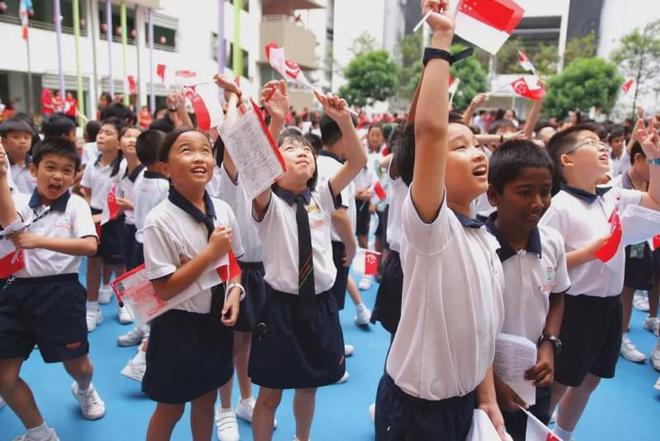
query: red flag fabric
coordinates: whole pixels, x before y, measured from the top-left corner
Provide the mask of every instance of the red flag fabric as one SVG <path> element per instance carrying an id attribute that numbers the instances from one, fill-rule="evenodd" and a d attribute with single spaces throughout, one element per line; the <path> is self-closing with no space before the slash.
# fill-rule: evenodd
<path id="1" fill-rule="evenodd" d="M 177 77 L 184 78 L 193 78 L 197 76 L 197 73 L 189 70 L 177 70 L 175 73 L 176 78 Z"/>
<path id="2" fill-rule="evenodd" d="M 658 249 L 660 249 L 660 234 L 655 236 L 654 236 L 652 240 L 652 247 L 654 251 Z"/>
<path id="3" fill-rule="evenodd" d="M 156 69 L 156 75 L 160 78 L 162 83 L 166 82 L 165 81 L 165 76 L 166 66 L 163 64 L 157 64 Z"/>
<path id="4" fill-rule="evenodd" d="M 286 59 L 284 49 L 285 48 L 279 47 L 276 43 L 272 42 L 265 46 L 266 56 L 270 65 L 288 81 L 294 82 L 309 88 L 313 88 L 296 62 Z"/>
<path id="5" fill-rule="evenodd" d="M 382 201 L 383 201 L 387 198 L 387 194 L 384 189 L 380 181 L 377 180 L 374 184 L 373 187 L 374 192 L 378 198 Z"/>
<path id="6" fill-rule="evenodd" d="M 618 209 L 615 209 L 612 213 L 609 219 L 609 223 L 611 227 L 610 236 L 602 247 L 594 253 L 596 257 L 603 262 L 607 262 L 615 256 L 619 250 L 622 238 L 622 228 Z"/>
<path id="7" fill-rule="evenodd" d="M 455 30 L 458 35 L 494 55 L 514 31 L 524 14 L 524 9 L 513 0 L 461 0 L 458 6 L 455 21 Z"/>
<path id="8" fill-rule="evenodd" d="M 24 250 L 21 249 L 19 250 L 14 249 L 14 250 L 0 259 L 0 279 L 4 279 L 8 278 L 17 272 L 25 267 L 24 254 Z"/>
<path id="9" fill-rule="evenodd" d="M 542 88 L 537 86 L 537 88 L 531 88 L 527 82 L 524 77 L 520 77 L 512 82 L 511 85 L 515 93 L 521 96 L 534 100 L 538 100 L 544 98 L 546 91 Z"/>
<path id="10" fill-rule="evenodd" d="M 201 85 L 189 87 L 185 89 L 185 94 L 191 103 L 196 117 L 198 128 L 203 131 L 209 130 L 210 128 L 219 126 L 222 122 L 224 118 L 224 114 L 218 98 L 218 88 L 213 84 L 201 84 Z"/>
<path id="11" fill-rule="evenodd" d="M 118 218 L 120 213 L 120 208 L 117 202 L 117 197 L 116 193 L 117 189 L 115 184 L 111 189 L 107 196 L 106 201 L 106 206 L 103 210 L 101 216 L 101 225 L 103 225 L 110 221 Z"/>
<path id="12" fill-rule="evenodd" d="M 521 50 L 519 50 L 519 62 L 522 68 L 527 71 L 536 74 L 535 68 L 525 53 Z"/>
<path id="13" fill-rule="evenodd" d="M 136 80 L 134 76 L 132 75 L 128 75 L 127 78 L 128 87 L 129 91 L 129 94 L 136 94 L 137 90 Z"/>
<path id="14" fill-rule="evenodd" d="M 627 94 L 633 85 L 634 84 L 634 80 L 631 78 L 630 78 L 622 85 L 622 89 L 625 95 L 626 94 Z"/>
<path id="15" fill-rule="evenodd" d="M 378 253 L 366 249 L 365 253 L 364 274 L 367 275 L 376 275 L 378 272 Z"/>
<path id="16" fill-rule="evenodd" d="M 232 278 L 237 276 L 241 274 L 241 269 L 235 256 L 235 255 L 231 249 L 228 254 L 228 264 L 220 266 L 216 270 L 222 282 L 227 282 Z"/>

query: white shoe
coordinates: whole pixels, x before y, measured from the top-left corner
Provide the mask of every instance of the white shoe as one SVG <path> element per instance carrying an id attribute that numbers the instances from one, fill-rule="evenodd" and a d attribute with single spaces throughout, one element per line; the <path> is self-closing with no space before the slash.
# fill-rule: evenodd
<path id="1" fill-rule="evenodd" d="M 134 357 L 128 361 L 124 368 L 121 370 L 121 374 L 127 377 L 136 381 L 141 382 L 143 378 L 146 371 L 146 360 L 144 355 L 140 356 L 139 354 Z"/>
<path id="2" fill-rule="evenodd" d="M 644 320 L 643 327 L 643 328 L 651 332 L 656 336 L 660 336 L 660 320 L 656 317 L 648 317 Z"/>
<path id="3" fill-rule="evenodd" d="M 246 400 L 240 399 L 238 405 L 235 410 L 236 416 L 241 419 L 247 422 L 252 423 L 252 417 L 254 409 L 256 402 L 255 398 L 251 398 Z M 276 428 L 277 426 L 277 420 L 275 417 L 273 427 Z"/>
<path id="4" fill-rule="evenodd" d="M 218 405 L 215 414 L 215 420 L 217 431 L 217 436 L 220 441 L 239 441 L 240 437 L 238 429 L 238 425 L 236 417 L 236 414 L 233 409 L 225 410 L 221 410 Z"/>
<path id="5" fill-rule="evenodd" d="M 354 317 L 354 321 L 357 326 L 365 326 L 369 325 L 371 317 L 371 312 L 366 306 Z"/>
<path id="6" fill-rule="evenodd" d="M 91 309 L 87 309 L 86 314 L 86 319 L 88 332 L 94 331 L 99 324 L 103 322 L 103 315 L 100 309 L 96 310 Z"/>
<path id="7" fill-rule="evenodd" d="M 44 441 L 60 441 L 60 440 L 55 431 L 53 428 L 48 428 L 49 433 L 48 437 L 43 440 Z M 34 439 L 28 436 L 28 433 L 15 437 L 13 441 L 33 441 Z"/>
<path id="8" fill-rule="evenodd" d="M 126 306 L 120 306 L 118 309 L 118 320 L 120 324 L 128 324 L 133 323 L 133 318 L 130 312 Z"/>
<path id="9" fill-rule="evenodd" d="M 78 400 L 83 418 L 90 420 L 94 420 L 102 418 L 105 414 L 105 404 L 91 383 L 86 393 L 79 393 L 78 389 L 78 385 L 75 381 L 71 388 L 73 396 Z"/>
<path id="10" fill-rule="evenodd" d="M 659 377 L 655 384 L 654 388 L 656 389 L 654 390 L 660 391 L 660 377 Z"/>
<path id="11" fill-rule="evenodd" d="M 655 370 L 660 371 L 660 343 L 655 346 L 655 347 L 651 355 L 652 363 L 653 366 Z"/>
<path id="12" fill-rule="evenodd" d="M 114 293 L 110 285 L 101 286 L 99 290 L 98 302 L 101 304 L 109 304 L 111 301 Z"/>
<path id="13" fill-rule="evenodd" d="M 620 353 L 624 358 L 630 361 L 638 363 L 644 363 L 648 357 L 638 350 L 628 337 L 624 335 L 623 338 Z"/>
<path id="14" fill-rule="evenodd" d="M 555 424 L 557 419 L 558 415 L 559 406 L 555 406 L 555 408 L 551 415 L 550 419 L 548 424 Z"/>
<path id="15" fill-rule="evenodd" d="M 349 357 L 353 355 L 354 351 L 355 350 L 354 345 L 349 344 L 345 344 L 344 347 L 344 353 L 345 357 Z"/>
<path id="16" fill-rule="evenodd" d="M 633 304 L 634 308 L 643 312 L 648 312 L 650 308 L 648 298 L 648 293 L 645 291 L 635 291 L 633 299 Z"/>
<path id="17" fill-rule="evenodd" d="M 343 375 L 335 384 L 343 384 L 347 382 L 350 376 L 348 371 L 345 371 L 345 372 Z"/>
<path id="18" fill-rule="evenodd" d="M 137 345 L 141 343 L 145 335 L 145 332 L 142 325 L 136 325 L 127 333 L 122 335 L 117 338 L 117 345 L 124 347 L 128 347 Z"/>
<path id="19" fill-rule="evenodd" d="M 368 409 L 372 424 L 373 423 L 375 422 L 375 407 L 376 407 L 375 403 L 372 403 L 369 407 Z"/>
<path id="20" fill-rule="evenodd" d="M 363 276 L 359 282 L 358 285 L 359 290 L 369 290 L 372 284 L 372 277 L 370 276 Z"/>

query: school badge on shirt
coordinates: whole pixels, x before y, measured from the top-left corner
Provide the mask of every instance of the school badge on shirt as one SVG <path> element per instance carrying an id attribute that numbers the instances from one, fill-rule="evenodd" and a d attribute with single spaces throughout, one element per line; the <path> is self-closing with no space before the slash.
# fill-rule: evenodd
<path id="1" fill-rule="evenodd" d="M 549 294 L 555 285 L 555 269 L 551 266 L 547 266 L 544 273 L 544 278 L 543 282 L 539 286 L 539 290 L 544 294 Z"/>

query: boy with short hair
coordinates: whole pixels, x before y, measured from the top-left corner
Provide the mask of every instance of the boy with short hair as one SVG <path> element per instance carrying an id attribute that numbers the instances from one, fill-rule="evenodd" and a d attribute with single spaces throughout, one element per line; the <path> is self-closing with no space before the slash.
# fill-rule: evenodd
<path id="1" fill-rule="evenodd" d="M 642 122 L 636 134 L 650 163 L 649 192 L 595 186 L 598 179 L 609 170 L 609 153 L 606 145 L 599 140 L 598 126 L 591 124 L 579 124 L 557 133 L 550 140 L 548 150 L 555 164 L 561 184 L 560 190 L 553 198 L 552 203 L 540 223 L 554 228 L 564 237 L 567 254 L 567 264 L 572 284 L 566 295 L 561 331 L 562 351 L 557 357 L 555 381 L 552 393 L 552 408 L 559 402 L 559 410 L 555 432 L 560 439 L 570 440 L 592 392 L 597 388 L 601 378 L 613 378 L 622 339 L 622 313 L 620 297 L 624 279 L 624 247 L 619 247 L 614 256 L 605 263 L 597 259 L 596 254 L 609 239 L 611 228 L 609 220 L 616 208 L 620 214 L 629 204 L 638 204 L 653 210 L 660 210 L 660 142 L 652 124 L 648 130 Z"/>
<path id="2" fill-rule="evenodd" d="M 19 376 L 20 368 L 37 344 L 45 363 L 62 362 L 66 370 L 75 380 L 72 386 L 73 395 L 79 402 L 83 417 L 87 419 L 99 419 L 105 414 L 105 406 L 92 384 L 92 364 L 87 354 L 89 349 L 85 317 L 85 290 L 78 280 L 81 257 L 93 255 L 97 248 L 97 235 L 88 205 L 81 197 L 69 191 L 81 162 L 73 144 L 64 138 L 44 140 L 36 150 L 30 169 L 37 182 L 37 187 L 30 198 L 12 198 L 7 183 L 6 176 L 9 163 L 4 150 L 0 148 L 0 225 L 7 229 L 20 222 L 31 221 L 31 225 L 10 235 L 13 246 L 24 253 L 24 267 L 5 280 L 0 303 L 0 393 L 22 421 L 28 433 L 19 437 L 19 441 L 57 441 L 58 437 L 53 429 L 47 426 L 38 409 L 29 386 Z"/>
<path id="3" fill-rule="evenodd" d="M 32 159 L 29 153 L 32 147 L 32 142 L 33 130 L 29 123 L 20 119 L 13 118 L 0 124 L 0 136 L 2 139 L 2 144 L 8 156 L 11 167 L 11 174 L 13 178 L 15 189 L 19 192 L 26 194 L 31 194 L 36 185 L 35 179 L 30 172 L 30 164 Z"/>
<path id="4" fill-rule="evenodd" d="M 563 308 L 563 294 L 570 286 L 567 270 L 563 239 L 554 229 L 537 224 L 550 205 L 553 171 L 552 161 L 546 152 L 530 141 L 507 141 L 490 157 L 488 200 L 497 209 L 488 219 L 487 226 L 501 246 L 497 253 L 502 263 L 504 274 L 504 322 L 501 332 L 526 338 L 538 345 L 537 363 L 525 373 L 526 380 L 533 380 L 536 387 L 536 403 L 528 410 L 546 425 L 550 418 L 550 392 L 554 371 L 554 356 L 561 348 L 559 337 Z M 527 417 L 517 406 L 528 406 L 511 387 L 494 376 L 499 404 L 503 411 L 507 431 L 515 441 L 524 441 Z"/>

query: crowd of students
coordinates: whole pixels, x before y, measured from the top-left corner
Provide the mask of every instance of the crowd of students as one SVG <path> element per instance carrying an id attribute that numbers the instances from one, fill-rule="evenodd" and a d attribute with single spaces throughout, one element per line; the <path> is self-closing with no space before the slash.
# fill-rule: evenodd
<path id="1" fill-rule="evenodd" d="M 527 417 L 522 406 L 547 425 L 556 411 L 555 435 L 569 441 L 600 379 L 614 377 L 618 355 L 639 363 L 647 360 L 627 336 L 634 294 L 648 293 L 634 303 L 649 312 L 642 326 L 658 335 L 658 296 L 660 292 L 660 248 L 652 240 L 616 249 L 605 263 L 596 257 L 611 238 L 611 215 L 633 205 L 660 211 L 660 120 L 641 116 L 632 127 L 586 121 L 538 122 L 542 101 L 535 101 L 527 121 L 519 122 L 510 110 L 493 122 L 478 110 L 489 97 L 481 93 L 461 115 L 450 108 L 447 88 L 454 26 L 443 2 L 421 1 L 432 34 L 420 82 L 407 114 L 370 123 L 357 120 L 341 97 L 314 92 L 322 111 L 302 131 L 292 121 L 285 81 L 265 83 L 258 99 L 287 169 L 270 188 L 250 199 L 234 161 L 217 130 L 199 131 L 181 93 L 168 98 L 168 107 L 150 122 L 107 97 L 98 119 L 85 125 L 85 144 L 77 148 L 75 123 L 64 115 L 48 114 L 38 135 L 30 118 L 18 114 L 0 125 L 0 216 L 2 251 L 20 250 L 20 268 L 0 281 L 0 395 L 25 426 L 21 441 L 55 441 L 59 439 L 40 412 L 29 385 L 20 375 L 22 365 L 37 346 L 45 363 L 61 363 L 73 380 L 71 389 L 85 419 L 103 418 L 106 405 L 95 388 L 87 334 L 103 323 L 100 305 L 112 300 L 110 280 L 143 264 L 159 300 L 171 300 L 194 283 L 220 259 L 234 254 L 242 272 L 198 293 L 148 323 L 138 323 L 116 343 L 139 348 L 120 373 L 141 382 L 142 391 L 157 404 L 146 429 L 148 441 L 168 440 L 189 401 L 191 440 L 211 440 L 214 426 L 220 441 L 239 440 L 237 417 L 251 422 L 255 441 L 271 440 L 283 390 L 294 389 L 295 440 L 309 441 L 317 388 L 349 380 L 346 359 L 355 349 L 344 341 L 338 314 L 350 293 L 358 326 L 379 322 L 392 336 L 384 369 L 371 407 L 376 440 L 466 440 L 476 408 L 485 412 L 501 439 L 524 440 Z M 536 387 L 536 403 L 530 407 L 493 369 L 496 340 L 501 333 L 522 337 L 537 345 L 537 361 L 524 374 Z M 378 293 L 372 313 L 359 294 L 371 286 L 373 277 L 367 274 L 356 284 L 348 273 L 358 248 L 368 248 L 371 230 L 379 260 Z M 245 100 L 238 85 L 218 75 L 214 82 L 225 91 L 226 122 L 237 119 Z M 121 214 L 107 220 L 107 198 L 112 191 Z M 119 322 L 133 323 L 131 310 L 119 304 Z M 238 379 L 240 402 L 231 403 L 234 370 Z M 86 256 L 86 283 L 83 288 L 77 275 Z M 651 362 L 660 371 L 660 337 Z"/>

